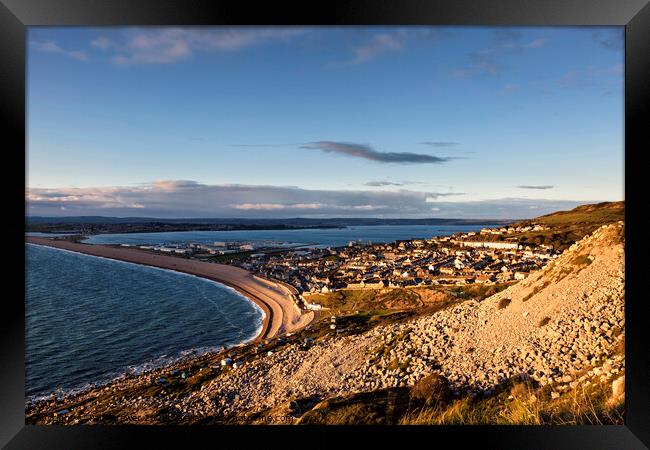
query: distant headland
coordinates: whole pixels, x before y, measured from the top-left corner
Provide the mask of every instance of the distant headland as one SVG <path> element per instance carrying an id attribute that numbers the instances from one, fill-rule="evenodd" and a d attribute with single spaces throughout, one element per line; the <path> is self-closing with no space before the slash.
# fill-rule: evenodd
<path id="1" fill-rule="evenodd" d="M 222 231 L 245 230 L 281 230 L 323 228 L 341 228 L 351 226 L 422 225 L 479 225 L 488 223 L 498 225 L 512 222 L 512 220 L 505 220 L 425 218 L 419 219 L 363 218 L 290 218 L 268 219 L 224 218 L 167 218 L 133 217 L 77 216 L 54 217 L 34 216 L 27 216 L 26 221 L 26 232 L 51 232 L 92 234 L 103 233 L 157 232 L 188 231 Z"/>

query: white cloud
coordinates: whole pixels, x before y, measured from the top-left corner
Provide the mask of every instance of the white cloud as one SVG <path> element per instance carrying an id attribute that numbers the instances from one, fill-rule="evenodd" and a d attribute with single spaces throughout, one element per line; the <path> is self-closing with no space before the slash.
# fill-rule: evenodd
<path id="1" fill-rule="evenodd" d="M 360 64 L 370 61 L 387 52 L 394 51 L 398 51 L 404 48 L 406 40 L 406 34 L 403 30 L 392 33 L 377 34 L 369 41 L 361 45 L 354 48 L 355 57 L 352 61 L 352 64 Z"/>
<path id="2" fill-rule="evenodd" d="M 68 50 L 63 48 L 53 41 L 47 41 L 45 42 L 31 42 L 31 46 L 40 52 L 61 54 L 80 61 L 86 61 L 89 59 L 87 53 L 81 50 Z"/>
<path id="3" fill-rule="evenodd" d="M 352 49 L 354 56 L 347 64 L 361 64 L 369 62 L 389 53 L 396 53 L 405 49 L 409 45 L 414 42 L 421 41 L 436 41 L 447 38 L 451 33 L 446 29 L 439 27 L 405 27 L 388 32 L 376 33 L 369 38 L 355 45 Z"/>
<path id="4" fill-rule="evenodd" d="M 502 61 L 504 57 L 530 49 L 537 49 L 546 45 L 548 39 L 538 38 L 523 43 L 521 33 L 514 31 L 505 29 L 495 30 L 492 46 L 472 52 L 468 54 L 468 64 L 463 67 L 457 68 L 450 71 L 451 76 L 456 77 L 470 77 L 484 75 L 495 75 L 504 71 L 505 67 Z"/>
<path id="5" fill-rule="evenodd" d="M 116 46 L 116 44 L 111 40 L 103 36 L 98 37 L 98 38 L 91 40 L 91 46 L 95 48 L 97 48 L 101 50 L 108 50 L 108 49 Z"/>
<path id="6" fill-rule="evenodd" d="M 178 62 L 192 57 L 197 51 L 204 52 L 232 52 L 273 41 L 287 41 L 308 31 L 304 28 L 292 27 L 271 27 L 267 28 L 249 27 L 226 28 L 222 27 L 188 27 L 182 28 L 171 27 L 163 28 L 130 30 L 121 36 L 119 40 L 113 40 L 100 36 L 90 41 L 92 47 L 111 52 L 110 61 L 117 65 L 166 64 Z"/>
<path id="7" fill-rule="evenodd" d="M 540 48 L 544 46 L 547 42 L 547 40 L 545 39 L 536 39 L 527 43 L 519 44 L 513 44 L 506 46 L 502 48 L 509 49 L 521 49 Z"/>

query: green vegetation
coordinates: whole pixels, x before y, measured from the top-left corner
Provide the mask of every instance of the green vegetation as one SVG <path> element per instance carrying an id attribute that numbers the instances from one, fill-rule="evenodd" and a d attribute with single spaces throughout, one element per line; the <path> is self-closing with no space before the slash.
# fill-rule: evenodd
<path id="1" fill-rule="evenodd" d="M 571 262 L 572 264 L 579 265 L 588 265 L 592 262 L 588 255 L 577 255 Z"/>
<path id="2" fill-rule="evenodd" d="M 338 313 L 346 311 L 355 310 L 390 309 L 400 309 L 415 308 L 423 305 L 419 295 L 413 289 L 396 288 L 394 289 L 382 289 L 378 290 L 372 289 L 340 290 L 325 294 L 319 294 L 310 296 L 309 301 L 321 304 L 325 307 L 334 310 Z"/>
<path id="3" fill-rule="evenodd" d="M 551 284 L 551 282 L 549 281 L 545 281 L 541 286 L 537 286 L 528 294 L 522 299 L 523 303 L 527 301 L 535 295 Z"/>
<path id="4" fill-rule="evenodd" d="M 253 252 L 251 251 L 240 252 L 220 255 L 211 256 L 205 259 L 217 263 L 225 264 L 229 264 L 235 262 L 243 262 L 247 260 Z"/>
<path id="5" fill-rule="evenodd" d="M 550 386 L 539 388 L 524 378 L 516 377 L 495 388 L 491 394 L 474 396 L 453 394 L 445 378 L 434 373 L 422 379 L 412 387 L 383 389 L 368 393 L 348 395 L 327 400 L 302 416 L 298 423 L 303 424 L 397 424 L 420 425 L 452 425 L 467 424 L 534 425 L 553 424 L 557 425 L 600 424 L 622 424 L 624 419 L 624 404 L 622 400 L 614 401 L 611 397 L 611 380 L 591 384 L 587 386 L 581 385 L 560 394 L 559 398 L 552 398 L 551 393 L 554 389 Z"/>
<path id="6" fill-rule="evenodd" d="M 581 254 L 573 258 L 570 262 L 573 265 L 577 266 L 578 268 L 577 272 L 579 273 L 582 270 L 588 266 L 592 263 L 592 258 L 589 257 L 589 255 Z"/>
<path id="7" fill-rule="evenodd" d="M 453 295 L 454 297 L 466 300 L 469 299 L 480 301 L 497 293 L 505 289 L 511 285 L 511 283 L 500 283 L 498 284 L 474 284 L 462 286 L 457 286 L 442 288 L 447 295 Z"/>
<path id="8" fill-rule="evenodd" d="M 499 301 L 498 305 L 498 309 L 503 309 L 507 307 L 511 302 L 511 299 L 507 298 L 503 298 Z"/>
<path id="9" fill-rule="evenodd" d="M 430 374 L 422 379 L 411 388 L 411 397 L 415 400 L 422 400 L 425 405 L 430 407 L 446 403 L 450 400 L 452 394 L 444 377 L 436 374 Z"/>
<path id="10" fill-rule="evenodd" d="M 299 334 L 303 337 L 323 338 L 334 334 L 352 335 L 364 332 L 378 325 L 401 322 L 420 315 L 429 315 L 448 308 L 467 299 L 482 300 L 506 288 L 509 284 L 493 285 L 439 286 L 407 288 L 342 290 L 324 294 L 317 294 L 310 296 L 309 301 L 323 305 L 326 309 L 321 312 L 321 318 L 326 319 L 331 316 L 337 316 L 337 331 L 330 330 L 330 321 L 321 320 Z"/>
<path id="11" fill-rule="evenodd" d="M 618 202 L 603 202 L 595 204 L 582 205 L 568 211 L 561 211 L 539 217 L 535 219 L 536 222 L 548 225 L 578 225 L 593 226 L 597 227 L 624 219 L 624 201 Z"/>
<path id="12" fill-rule="evenodd" d="M 570 274 L 574 272 L 571 268 L 567 267 L 562 267 L 557 277 L 554 277 L 554 282 L 556 283 L 560 281 Z"/>
<path id="13" fill-rule="evenodd" d="M 391 351 L 398 343 L 409 339 L 409 335 L 412 330 L 408 328 L 399 333 L 391 337 L 389 341 L 379 346 L 372 352 L 371 359 L 372 361 L 376 361 L 382 358 L 385 358 L 389 356 Z M 392 369 L 397 368 L 397 362 L 396 366 Z"/>
<path id="14" fill-rule="evenodd" d="M 335 336 L 356 335 L 365 332 L 378 325 L 386 325 L 394 323 L 400 323 L 412 318 L 417 314 L 414 310 L 368 309 L 370 310 L 348 311 L 342 314 L 335 314 L 337 318 L 336 322 L 337 330 L 330 329 L 331 322 L 327 320 L 329 311 L 325 311 L 321 316 L 321 320 L 312 324 L 290 337 L 285 338 L 285 342 L 301 341 L 306 338 L 313 338 L 314 340 L 325 339 Z M 264 351 L 274 348 L 277 340 L 273 340 L 271 344 L 265 347 Z"/>
<path id="15" fill-rule="evenodd" d="M 301 417 L 298 423 L 303 424 L 350 425 L 372 425 L 395 424 L 406 411 L 409 401 L 409 388 L 404 387 L 400 388 L 389 388 L 366 393 L 360 393 L 326 400 Z"/>
<path id="16" fill-rule="evenodd" d="M 352 311 L 393 310 L 414 310 L 419 314 L 436 312 L 460 301 L 471 299 L 480 301 L 507 288 L 510 284 L 504 283 L 502 284 L 487 285 L 481 284 L 477 285 L 451 286 L 441 285 L 410 288 L 360 289 L 339 290 L 334 292 L 322 294 L 314 294 L 309 297 L 309 302 L 319 304 L 328 309 L 328 313 L 339 315 L 348 314 Z"/>
<path id="17" fill-rule="evenodd" d="M 619 424 L 623 423 L 624 406 L 623 402 L 613 403 L 610 398 L 611 391 L 610 382 L 599 383 L 587 386 L 580 385 L 573 389 L 562 393 L 558 399 L 551 399 L 552 387 L 536 388 L 528 381 L 520 381 L 513 379 L 498 388 L 491 396 L 463 397 L 407 413 L 400 421 L 401 424 L 466 424 L 539 425 Z"/>
<path id="18" fill-rule="evenodd" d="M 548 225 L 549 230 L 509 234 L 508 237 L 517 239 L 523 244 L 527 243 L 551 245 L 557 251 L 563 251 L 582 238 L 591 233 L 601 226 L 620 221 L 624 221 L 624 202 L 605 202 L 597 204 L 583 205 L 569 211 L 562 211 L 513 224 L 513 226 L 523 226 L 535 224 Z"/>

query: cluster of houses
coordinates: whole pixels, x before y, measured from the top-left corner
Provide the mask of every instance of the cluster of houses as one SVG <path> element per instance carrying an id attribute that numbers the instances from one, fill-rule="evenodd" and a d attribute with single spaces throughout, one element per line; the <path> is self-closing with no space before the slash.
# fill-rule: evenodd
<path id="1" fill-rule="evenodd" d="M 217 255 L 231 254 L 241 252 L 247 252 L 255 250 L 256 246 L 254 243 L 238 242 L 216 242 L 208 244 L 180 242 L 178 243 L 172 243 L 164 245 L 143 245 L 121 244 L 122 247 L 135 247 L 144 250 L 165 253 L 172 253 L 192 256 L 197 258 L 206 257 Z"/>
<path id="2" fill-rule="evenodd" d="M 529 225 L 511 226 L 497 228 L 484 228 L 480 230 L 480 235 L 500 235 L 507 234 L 522 233 L 536 231 L 544 231 L 550 229 L 546 226 L 541 224 L 533 224 Z M 474 232 L 469 234 L 475 234 Z"/>
<path id="3" fill-rule="evenodd" d="M 301 293 L 325 293 L 343 289 L 374 289 L 449 284 L 461 285 L 471 283 L 484 284 L 509 282 L 526 278 L 530 272 L 541 268 L 551 259 L 558 256 L 549 245 L 529 246 L 513 241 L 488 240 L 471 232 L 424 240 L 419 239 L 381 244 L 359 244 L 351 243 L 346 247 L 305 249 L 298 251 L 289 251 L 275 256 L 259 255 L 239 264 L 247 269 L 267 278 L 280 280 L 293 286 Z"/>
<path id="4" fill-rule="evenodd" d="M 522 244 L 514 236 L 508 237 L 504 235 L 534 231 L 545 231 L 547 227 L 540 225 L 531 225 L 490 229 L 427 239 L 402 240 L 389 243 L 367 244 L 351 242 L 347 246 L 331 248 L 293 248 L 279 249 L 283 244 L 273 245 L 257 242 L 180 243 L 163 245 L 142 245 L 136 246 L 144 250 L 185 255 L 200 259 L 216 255 L 245 252 L 246 257 L 234 259 L 230 262 L 265 278 L 282 282 L 294 287 L 303 301 L 311 294 L 331 292 L 344 289 L 375 289 L 412 287 L 443 284 L 463 285 L 471 283 L 480 284 L 506 283 L 526 278 L 530 272 L 540 269 L 550 260 L 559 256 L 551 246 Z"/>

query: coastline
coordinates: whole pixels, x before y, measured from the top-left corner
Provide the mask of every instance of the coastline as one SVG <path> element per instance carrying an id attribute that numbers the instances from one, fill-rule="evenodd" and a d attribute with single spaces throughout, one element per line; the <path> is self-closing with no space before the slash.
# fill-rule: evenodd
<path id="1" fill-rule="evenodd" d="M 248 342 L 261 341 L 299 330 L 314 320 L 314 312 L 301 311 L 291 298 L 290 293 L 282 286 L 254 275 L 247 271 L 237 267 L 187 259 L 171 256 L 154 254 L 131 248 L 119 248 L 100 245 L 80 244 L 67 241 L 57 241 L 49 239 L 29 236 L 25 242 L 74 252 L 174 271 L 207 279 L 224 285 L 235 290 L 258 306 L 263 311 L 263 319 L 261 328 L 257 336 Z"/>

